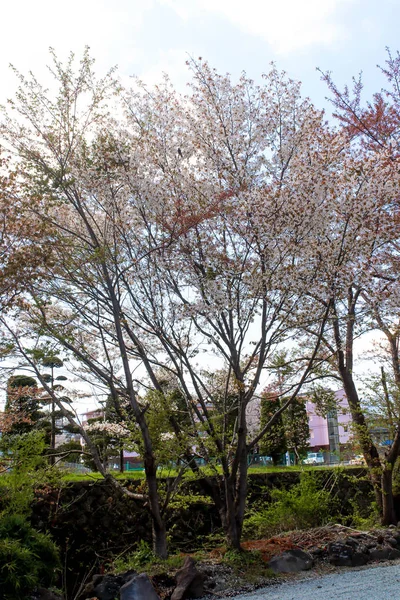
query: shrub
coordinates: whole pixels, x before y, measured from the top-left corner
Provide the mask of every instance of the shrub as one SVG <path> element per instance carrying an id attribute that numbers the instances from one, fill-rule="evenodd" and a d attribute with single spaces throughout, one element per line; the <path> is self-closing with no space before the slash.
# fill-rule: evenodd
<path id="1" fill-rule="evenodd" d="M 244 523 L 244 535 L 248 538 L 258 538 L 267 537 L 285 531 L 321 526 L 332 518 L 332 514 L 335 510 L 335 502 L 327 491 L 318 487 L 318 479 L 313 473 L 303 473 L 298 484 L 287 490 L 272 490 L 271 494 L 272 502 L 265 508 L 250 512 Z"/>
<path id="2" fill-rule="evenodd" d="M 5 600 L 20 600 L 25 599 L 27 594 L 31 592 L 38 586 L 49 586 L 53 583 L 60 565 L 57 547 L 48 535 L 38 532 L 31 527 L 24 516 L 16 515 L 5 515 L 0 520 L 0 587 Z"/>

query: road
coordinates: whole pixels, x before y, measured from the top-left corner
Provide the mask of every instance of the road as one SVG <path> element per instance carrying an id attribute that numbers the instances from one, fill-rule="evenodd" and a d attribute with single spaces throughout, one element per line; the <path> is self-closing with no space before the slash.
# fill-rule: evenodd
<path id="1" fill-rule="evenodd" d="M 392 600 L 400 598 L 400 562 L 355 570 L 342 571 L 338 573 L 308 579 L 298 582 L 286 582 L 282 584 L 274 585 L 251 593 L 235 596 L 234 600 Z M 222 600 L 232 600 L 232 598 L 222 598 Z"/>

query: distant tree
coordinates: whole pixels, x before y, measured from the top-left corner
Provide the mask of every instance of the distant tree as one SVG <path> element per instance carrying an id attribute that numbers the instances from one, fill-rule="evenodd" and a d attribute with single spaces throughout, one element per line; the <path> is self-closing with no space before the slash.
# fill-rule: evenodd
<path id="1" fill-rule="evenodd" d="M 279 417 L 259 442 L 259 453 L 271 457 L 275 466 L 278 463 L 282 456 L 287 450 L 287 443 L 284 424 L 282 414 Z M 261 400 L 261 406 L 260 423 L 262 429 L 281 407 L 279 396 L 266 393 L 263 393 Z"/>
<path id="2" fill-rule="evenodd" d="M 3 430 L 10 434 L 19 434 L 26 433 L 33 430 L 37 426 L 38 422 L 42 415 L 40 411 L 40 397 L 36 378 L 24 375 L 16 375 L 9 378 L 7 384 L 7 395 L 5 407 L 5 425 L 3 425 Z"/>
<path id="3" fill-rule="evenodd" d="M 309 440 L 310 432 L 307 412 L 304 398 L 299 397 L 293 402 L 283 414 L 283 425 L 287 447 L 288 450 L 294 454 L 295 464 L 298 464 L 300 459 L 306 452 L 309 445 Z"/>

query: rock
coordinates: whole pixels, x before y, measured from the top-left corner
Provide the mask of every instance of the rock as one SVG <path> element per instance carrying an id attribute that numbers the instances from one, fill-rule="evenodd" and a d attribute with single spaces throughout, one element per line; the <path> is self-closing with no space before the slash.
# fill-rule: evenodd
<path id="1" fill-rule="evenodd" d="M 345 542 L 346 545 L 350 546 L 354 549 L 358 547 L 359 541 L 358 541 L 352 537 L 348 537 Z"/>
<path id="2" fill-rule="evenodd" d="M 396 548 L 398 544 L 397 540 L 393 537 L 389 537 L 387 538 L 386 539 L 386 543 L 393 547 L 394 548 Z"/>
<path id="3" fill-rule="evenodd" d="M 338 542 L 333 542 L 328 545 L 329 562 L 336 566 L 353 566 L 352 562 L 354 551 L 352 547 L 343 542 L 337 541 Z"/>
<path id="4" fill-rule="evenodd" d="M 393 524 L 391 524 L 387 527 L 390 529 L 397 529 L 397 526 Z"/>
<path id="5" fill-rule="evenodd" d="M 393 553 L 393 548 L 390 546 L 380 546 L 370 550 L 370 559 L 374 561 L 382 560 L 386 560 L 388 559 L 392 551 Z"/>
<path id="6" fill-rule="evenodd" d="M 130 569 L 125 572 L 119 573 L 118 576 L 121 580 L 121 586 L 131 580 L 136 576 L 138 575 L 137 571 L 133 570 L 134 569 Z"/>
<path id="7" fill-rule="evenodd" d="M 282 573 L 297 572 L 311 569 L 313 565 L 313 559 L 310 554 L 299 549 L 292 549 L 272 558 L 268 563 L 269 568 L 275 573 Z"/>
<path id="8" fill-rule="evenodd" d="M 120 600 L 160 600 L 160 599 L 147 575 L 143 573 L 133 578 L 121 587 L 120 592 Z"/>
<path id="9" fill-rule="evenodd" d="M 194 558 L 187 556 L 183 565 L 177 572 L 176 575 L 177 586 L 174 591 L 171 597 L 171 600 L 182 600 L 185 598 L 201 598 L 204 594 L 204 582 L 205 576 L 196 569 Z"/>
<path id="10" fill-rule="evenodd" d="M 367 564 L 367 563 L 369 559 L 369 555 L 366 554 L 358 551 L 353 554 L 351 561 L 351 566 L 356 567 L 361 566 Z"/>
<path id="11" fill-rule="evenodd" d="M 120 577 L 112 575 L 105 575 L 102 579 L 95 584 L 94 591 L 94 596 L 98 598 L 98 600 L 114 600 L 118 594 L 123 581 Z"/>
<path id="12" fill-rule="evenodd" d="M 120 588 L 126 581 L 123 576 L 118 576 L 109 574 L 105 575 L 97 574 L 92 577 L 92 581 L 88 583 L 78 597 L 79 600 L 91 599 L 94 597 L 100 600 L 114 600 L 114 598 L 118 596 Z M 130 572 L 132 578 L 135 572 Z"/>

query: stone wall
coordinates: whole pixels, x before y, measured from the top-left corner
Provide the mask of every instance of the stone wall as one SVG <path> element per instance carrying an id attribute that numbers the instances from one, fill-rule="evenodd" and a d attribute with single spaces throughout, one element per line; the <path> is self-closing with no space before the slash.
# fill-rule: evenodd
<path id="1" fill-rule="evenodd" d="M 68 574 L 67 580 L 79 582 L 93 568 L 97 571 L 109 569 L 112 558 L 133 550 L 140 539 L 151 542 L 151 531 L 149 515 L 143 504 L 117 492 L 103 480 L 70 483 L 61 489 L 39 491 L 33 510 L 33 526 L 50 531 L 61 550 Z M 208 536 L 220 531 L 220 519 L 214 505 L 195 500 L 195 494 L 204 495 L 200 481 L 184 482 L 181 494 L 186 501 L 183 505 L 169 509 L 166 518 L 171 547 L 183 551 L 192 551 L 201 548 Z M 358 468 L 344 471 L 337 469 L 321 469 L 317 474 L 323 486 L 339 498 L 341 509 L 344 515 L 351 513 L 354 499 L 358 500 L 361 511 L 367 511 L 373 497 L 371 485 L 364 470 Z M 248 505 L 268 503 L 270 499 L 269 491 L 274 488 L 288 488 L 299 482 L 299 472 L 252 474 L 250 470 Z M 140 489 L 144 481 L 126 481 L 131 488 Z"/>

